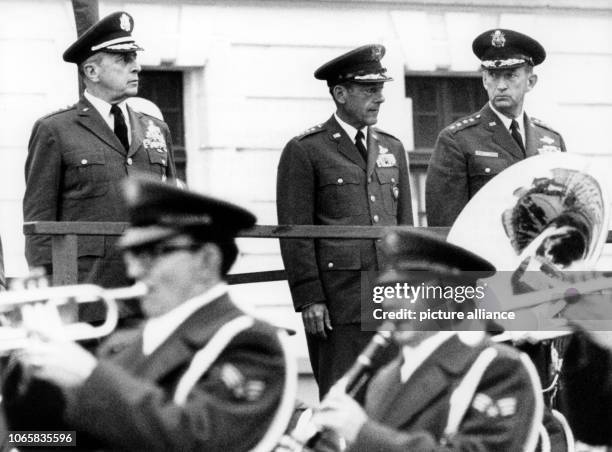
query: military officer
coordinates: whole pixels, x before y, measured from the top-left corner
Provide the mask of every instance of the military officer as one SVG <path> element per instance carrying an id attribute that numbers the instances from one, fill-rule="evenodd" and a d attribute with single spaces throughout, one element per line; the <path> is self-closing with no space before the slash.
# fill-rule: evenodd
<path id="1" fill-rule="evenodd" d="M 497 29 L 484 32 L 473 41 L 472 48 L 475 55 L 481 60 L 482 80 L 490 101 L 478 112 L 458 120 L 441 131 L 429 164 L 426 185 L 426 203 L 428 226 L 451 226 L 467 202 L 494 176 L 512 164 L 531 156 L 548 152 L 563 152 L 567 149 L 560 134 L 538 119 L 528 116 L 524 109 L 525 94 L 533 89 L 538 79 L 532 68 L 543 62 L 546 54 L 540 43 L 530 37 L 516 31 L 505 29 Z"/>
<path id="2" fill-rule="evenodd" d="M 364 409 L 343 392 L 331 390 L 313 417 L 314 425 L 334 432 L 345 440 L 349 451 L 403 451 L 407 450 L 434 451 L 484 450 L 491 451 L 532 451 L 536 445 L 543 404 L 537 372 L 526 356 L 509 347 L 493 343 L 484 332 L 484 322 L 468 319 L 467 313 L 476 307 L 472 299 L 460 302 L 421 298 L 409 306 L 417 311 L 434 310 L 465 314 L 465 318 L 435 322 L 412 320 L 395 320 L 396 329 L 392 336 L 401 348 L 397 358 L 379 371 L 369 385 Z M 406 231 L 388 233 L 382 244 L 391 266 L 381 276 L 379 284 L 393 286 L 397 283 L 424 284 L 428 287 L 475 287 L 477 278 L 493 274 L 495 269 L 490 263 L 468 251 L 429 234 Z M 401 312 L 406 306 L 406 299 L 389 298 L 383 302 L 384 310 Z"/>
<path id="3" fill-rule="evenodd" d="M 119 181 L 126 176 L 139 172 L 145 172 L 160 180 L 173 179 L 176 175 L 169 129 L 165 123 L 151 116 L 134 111 L 126 103 L 126 99 L 137 94 L 140 68 L 136 52 L 142 50 L 131 35 L 134 25 L 133 17 L 122 11 L 110 14 L 92 26 L 63 53 L 63 60 L 76 64 L 85 84 L 85 91 L 77 104 L 50 114 L 36 121 L 31 134 L 25 168 L 26 188 L 23 204 L 24 221 L 128 221 L 120 192 Z M 120 253 L 113 253 L 115 238 L 108 236 L 80 236 L 78 242 L 78 258 L 79 282 L 95 276 L 93 282 L 106 286 L 123 286 L 128 282 Z M 30 267 L 45 266 L 52 273 L 50 237 L 26 236 L 26 257 Z M 95 275 L 90 275 L 96 266 L 100 269 Z"/>
<path id="4" fill-rule="evenodd" d="M 315 78 L 326 81 L 336 107 L 335 113 L 325 122 L 307 130 L 287 143 L 280 158 L 277 181 L 277 207 L 279 224 L 302 225 L 382 225 L 412 224 L 411 198 L 406 153 L 400 141 L 391 134 L 374 127 L 384 98 L 382 94 L 384 83 L 392 80 L 381 63 L 386 48 L 378 44 L 362 46 L 327 62 L 314 72 Z M 319 240 L 281 240 L 281 250 L 296 311 L 301 312 L 307 337 L 310 360 L 321 395 L 325 394 L 332 383 L 342 375 L 368 341 L 371 333 L 362 332 L 360 326 L 360 280 L 362 271 L 378 269 L 380 262 L 376 243 L 372 240 L 356 240 L 323 239 Z"/>
<path id="5" fill-rule="evenodd" d="M 43 338 L 19 351 L 4 384 L 3 402 L 11 430 L 76 430 L 78 446 L 99 450 L 222 451 L 271 450 L 287 425 L 293 406 L 295 376 L 287 366 L 283 333 L 241 311 L 230 299 L 224 279 L 238 252 L 234 238 L 237 231 L 251 227 L 256 221 L 251 213 L 235 205 L 155 181 L 133 178 L 127 180 L 126 195 L 131 225 L 120 241 L 130 275 L 149 289 L 141 304 L 147 319 L 144 328 L 112 337 L 102 347 L 98 359 L 74 343 L 52 337 L 51 332 L 39 331 Z"/>

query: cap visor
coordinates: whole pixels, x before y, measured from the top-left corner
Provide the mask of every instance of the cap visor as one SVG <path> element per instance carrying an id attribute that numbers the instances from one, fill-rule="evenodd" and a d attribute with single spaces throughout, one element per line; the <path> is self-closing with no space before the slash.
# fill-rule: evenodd
<path id="1" fill-rule="evenodd" d="M 150 243 L 154 243 L 174 236 L 178 233 L 176 229 L 158 226 L 149 226 L 145 227 L 133 227 L 126 230 L 124 234 L 117 243 L 117 248 L 124 250 L 145 245 Z"/>

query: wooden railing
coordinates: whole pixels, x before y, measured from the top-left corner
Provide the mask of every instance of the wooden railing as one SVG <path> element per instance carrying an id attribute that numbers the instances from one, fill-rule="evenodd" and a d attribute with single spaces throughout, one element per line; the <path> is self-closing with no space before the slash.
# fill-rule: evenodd
<path id="1" fill-rule="evenodd" d="M 129 224 L 121 222 L 59 222 L 41 221 L 25 223 L 23 229 L 25 235 L 46 235 L 52 237 L 53 285 L 77 284 L 77 246 L 78 236 L 85 235 L 95 235 L 120 236 Z M 247 238 L 312 238 L 359 239 L 378 239 L 391 227 L 377 226 L 326 226 L 302 225 L 298 226 L 258 225 L 252 229 L 241 233 L 238 237 Z M 233 274 L 228 277 L 230 284 L 237 284 L 286 280 L 286 274 L 284 270 L 267 271 Z M 430 228 L 426 229 L 445 237 L 448 232 L 449 228 Z M 394 228 L 408 228 L 403 226 Z"/>

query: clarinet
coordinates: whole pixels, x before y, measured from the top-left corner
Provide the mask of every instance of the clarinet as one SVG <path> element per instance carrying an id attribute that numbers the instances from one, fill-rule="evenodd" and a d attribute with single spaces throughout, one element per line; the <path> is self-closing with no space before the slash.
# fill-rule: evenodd
<path id="1" fill-rule="evenodd" d="M 396 328 L 393 322 L 387 321 L 380 326 L 376 333 L 346 373 L 330 388 L 329 392 L 336 391 L 342 391 L 353 398 L 372 376 L 373 372 L 374 358 L 390 345 L 393 332 Z M 300 417 L 296 426 L 290 433 L 283 436 L 276 451 L 300 452 L 312 450 L 321 433 L 311 421 L 314 413 L 313 409 L 307 409 Z"/>

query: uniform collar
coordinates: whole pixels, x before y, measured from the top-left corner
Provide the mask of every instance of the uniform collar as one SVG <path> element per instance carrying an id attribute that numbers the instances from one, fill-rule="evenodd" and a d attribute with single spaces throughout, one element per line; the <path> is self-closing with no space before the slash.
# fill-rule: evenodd
<path id="1" fill-rule="evenodd" d="M 455 335 L 465 345 L 472 347 L 484 339 L 485 335 L 484 331 L 440 331 L 435 334 L 425 339 L 416 346 L 403 346 L 402 351 L 403 363 L 400 370 L 401 381 L 406 382 L 415 370 L 446 341 Z"/>
<path id="2" fill-rule="evenodd" d="M 100 114 L 105 121 L 113 130 L 112 123 L 111 119 L 112 117 L 110 111 L 112 105 L 104 100 L 97 97 L 85 90 L 84 92 L 84 96 Z M 117 104 L 124 116 L 129 131 L 129 116 L 127 108 L 127 104 L 125 100 Z M 128 136 L 129 139 L 129 133 Z"/>
<path id="3" fill-rule="evenodd" d="M 335 119 L 338 123 L 347 134 L 352 142 L 354 142 L 358 129 L 349 124 L 344 121 L 335 113 L 334 114 Z M 364 139 L 367 138 L 367 126 L 364 126 L 361 130 L 364 136 Z"/>
<path id="4" fill-rule="evenodd" d="M 505 128 L 509 130 L 513 119 L 507 116 L 495 109 L 493 105 L 489 101 L 489 105 L 491 109 L 498 117 L 504 126 Z M 516 119 L 519 126 L 519 130 L 522 135 L 524 135 L 525 114 L 523 109 L 519 114 Z"/>
<path id="5" fill-rule="evenodd" d="M 228 289 L 226 283 L 219 283 L 204 293 L 188 300 L 170 311 L 160 316 L 148 320 L 145 325 L 143 331 L 143 354 L 149 355 L 165 341 L 187 318 L 199 309 L 213 301 L 226 293 Z"/>

